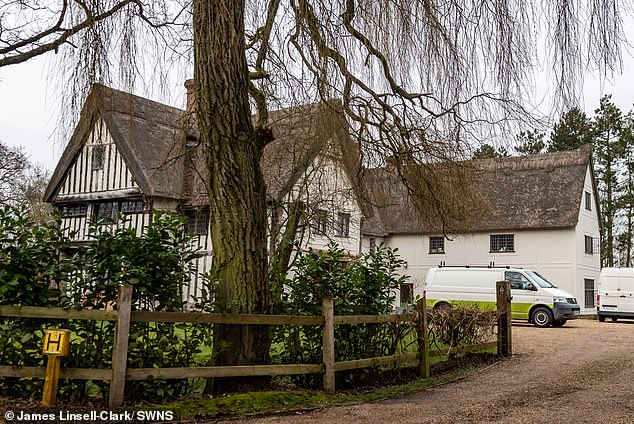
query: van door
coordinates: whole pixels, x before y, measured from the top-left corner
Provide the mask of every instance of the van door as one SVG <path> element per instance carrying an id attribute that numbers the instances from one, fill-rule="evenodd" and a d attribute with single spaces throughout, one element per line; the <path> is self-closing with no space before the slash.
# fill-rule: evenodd
<path id="1" fill-rule="evenodd" d="M 620 269 L 619 288 L 619 295 L 618 312 L 623 313 L 634 314 L 634 275 L 630 272 L 630 269 Z"/>
<path id="2" fill-rule="evenodd" d="M 606 269 L 601 273 L 599 284 L 600 306 L 600 311 L 605 313 L 609 316 L 609 312 L 619 312 L 620 294 L 621 296 L 620 270 L 616 269 Z"/>
<path id="3" fill-rule="evenodd" d="M 513 297 L 511 304 L 512 308 L 511 315 L 513 319 L 519 319 L 528 320 L 530 316 L 528 316 L 530 309 L 535 302 L 535 294 L 536 292 L 533 283 L 524 275 L 520 272 L 514 271 L 505 271 L 505 280 L 511 282 L 511 293 Z"/>

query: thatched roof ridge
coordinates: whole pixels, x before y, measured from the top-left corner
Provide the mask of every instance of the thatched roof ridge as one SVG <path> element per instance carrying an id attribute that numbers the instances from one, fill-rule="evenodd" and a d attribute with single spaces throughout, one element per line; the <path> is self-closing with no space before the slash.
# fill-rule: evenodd
<path id="1" fill-rule="evenodd" d="M 186 116 L 184 111 L 144 98 L 107 87 L 100 84 L 95 84 L 86 101 L 81 113 L 79 122 L 53 174 L 45 195 L 46 201 L 52 201 L 72 164 L 81 151 L 94 124 L 99 118 L 103 120 L 133 176 L 146 195 L 176 198 L 180 195 L 180 186 L 173 181 L 182 181 L 182 162 L 168 169 L 164 166 L 171 161 L 181 161 L 178 154 L 173 154 L 176 147 L 182 144 L 185 138 Z"/>
<path id="2" fill-rule="evenodd" d="M 145 195 L 179 200 L 185 206 L 202 206 L 208 203 L 205 181 L 209 178 L 203 148 L 199 142 L 195 118 L 192 113 L 125 92 L 96 84 L 87 98 L 77 127 L 55 170 L 45 196 L 46 201 L 53 201 L 68 171 L 83 147 L 88 135 L 99 118 L 103 119 L 122 156 Z M 270 112 L 270 122 L 275 140 L 265 147 L 262 162 L 262 168 L 267 186 L 267 193 L 270 200 L 281 201 L 290 191 L 306 169 L 318 155 L 326 155 L 341 162 L 353 183 L 360 167 L 355 155 L 350 153 L 354 151 L 338 101 L 332 101 Z"/>
<path id="3" fill-rule="evenodd" d="M 440 234 L 569 228 L 577 225 L 586 174 L 591 164 L 591 146 L 584 146 L 578 150 L 527 156 L 476 160 L 465 162 L 463 166 L 471 168 L 473 193 L 482 200 L 465 204 L 465 213 L 477 216 L 475 220 L 463 221 L 443 221 L 438 217 L 424 220 L 402 181 L 386 168 L 369 170 L 366 180 L 376 210 L 381 219 L 382 228 L 375 222 L 363 227 L 362 232 L 367 235 L 378 235 L 383 229 L 383 235 L 396 234 Z M 447 189 L 451 192 L 451 184 Z"/>

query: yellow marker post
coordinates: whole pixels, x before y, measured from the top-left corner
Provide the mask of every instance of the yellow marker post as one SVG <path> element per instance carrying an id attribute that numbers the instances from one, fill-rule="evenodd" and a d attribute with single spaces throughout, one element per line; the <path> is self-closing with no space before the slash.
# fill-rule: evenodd
<path id="1" fill-rule="evenodd" d="M 58 383 L 60 363 L 61 357 L 65 357 L 69 355 L 70 339 L 70 330 L 64 329 L 57 329 L 53 330 L 47 330 L 44 335 L 43 354 L 47 356 L 47 363 L 44 390 L 42 401 L 42 405 L 47 407 L 56 405 L 56 398 Z"/>

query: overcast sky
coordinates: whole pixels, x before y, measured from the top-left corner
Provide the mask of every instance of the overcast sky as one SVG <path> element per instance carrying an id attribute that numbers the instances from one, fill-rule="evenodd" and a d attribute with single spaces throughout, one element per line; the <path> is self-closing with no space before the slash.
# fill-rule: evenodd
<path id="1" fill-rule="evenodd" d="M 56 101 L 52 97 L 54 91 L 47 82 L 48 57 L 41 57 L 22 64 L 0 68 L 0 140 L 10 145 L 23 146 L 32 161 L 42 165 L 52 172 L 63 151 L 62 143 L 54 143 L 52 137 L 57 119 Z M 589 74 L 586 78 L 583 90 L 583 107 L 588 115 L 592 116 L 601 96 L 605 94 L 612 94 L 614 102 L 624 113 L 632 109 L 634 101 L 634 60 L 629 54 L 624 53 L 623 73 L 617 74 L 602 83 L 598 75 Z M 184 107 L 184 88 L 179 84 L 182 95 L 172 95 L 173 106 Z M 634 39 L 634 25 L 627 25 L 629 30 L 628 39 Z"/>

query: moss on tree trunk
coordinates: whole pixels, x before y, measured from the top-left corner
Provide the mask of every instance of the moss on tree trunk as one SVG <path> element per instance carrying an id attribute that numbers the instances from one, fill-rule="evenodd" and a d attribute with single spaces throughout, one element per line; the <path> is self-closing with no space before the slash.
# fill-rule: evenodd
<path id="1" fill-rule="evenodd" d="M 260 160 L 265 143 L 257 134 L 251 121 L 248 93 L 248 69 L 245 55 L 244 24 L 244 1 L 219 0 L 211 2 L 196 0 L 194 4 L 194 29 L 196 113 L 209 171 L 210 230 L 212 239 L 214 265 L 218 267 L 220 280 L 217 300 L 224 310 L 231 313 L 263 313 L 268 311 L 267 257 L 266 244 L 266 189 L 260 165 Z M 223 325 L 215 330 L 215 364 L 230 365 L 263 363 L 268 360 L 268 328 L 264 326 L 251 326 Z"/>

